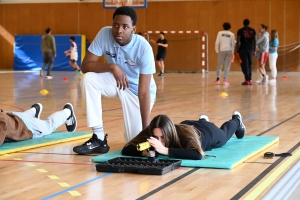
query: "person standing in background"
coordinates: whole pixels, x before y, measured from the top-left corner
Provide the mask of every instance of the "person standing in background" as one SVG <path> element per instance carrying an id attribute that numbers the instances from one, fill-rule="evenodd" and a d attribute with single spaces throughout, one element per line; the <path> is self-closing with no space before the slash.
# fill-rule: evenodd
<path id="1" fill-rule="evenodd" d="M 235 41 L 234 34 L 228 30 L 232 27 L 231 26 L 230 23 L 226 22 L 223 25 L 224 30 L 218 32 L 215 44 L 215 50 L 218 55 L 217 75 L 217 80 L 216 78 L 215 84 L 220 84 L 220 76 L 223 64 L 224 64 L 224 77 L 223 84 L 225 85 L 229 85 L 228 79 L 228 75 L 230 68 L 232 57 L 232 55 L 234 52 Z"/>
<path id="2" fill-rule="evenodd" d="M 246 18 L 243 22 L 244 27 L 238 30 L 237 35 L 237 49 L 239 56 L 241 60 L 241 67 L 245 77 L 245 81 L 241 83 L 243 84 L 241 85 L 252 85 L 252 56 L 255 55 L 256 39 L 256 31 L 252 28 L 248 25 L 250 25 L 250 21 Z"/>
<path id="3" fill-rule="evenodd" d="M 42 69 L 40 72 L 40 77 L 44 76 L 43 75 L 43 72 L 45 68 L 46 65 L 48 65 L 48 69 L 46 78 L 48 79 L 52 79 L 53 78 L 50 73 L 51 72 L 54 61 L 54 57 L 56 57 L 56 46 L 55 39 L 51 34 L 51 30 L 52 29 L 48 28 L 44 31 L 47 33 L 43 35 L 42 38 L 41 48 L 43 53 L 44 59 Z"/>
<path id="4" fill-rule="evenodd" d="M 69 42 L 70 40 L 71 46 L 70 44 L 70 49 L 64 52 L 68 58 L 69 56 L 70 58 L 70 63 L 69 61 L 70 66 L 76 70 L 77 70 L 78 73 L 81 73 L 81 71 L 78 65 L 77 66 L 78 55 L 77 44 L 75 42 L 75 37 L 73 36 L 71 36 Z"/>
<path id="5" fill-rule="evenodd" d="M 158 46 L 158 48 L 156 58 L 156 63 L 158 66 L 160 70 L 160 74 L 157 76 L 164 76 L 164 61 L 166 54 L 166 48 L 168 47 L 168 43 L 166 39 L 165 40 L 165 36 L 164 32 L 160 32 L 159 37 L 159 38 L 155 43 L 155 41 L 151 39 L 150 42 Z"/>
<path id="6" fill-rule="evenodd" d="M 267 31 L 267 26 L 263 24 L 261 24 L 259 31 L 259 36 L 257 40 L 257 47 L 259 50 L 260 54 L 258 60 L 258 69 L 262 76 L 262 81 L 258 84 L 262 84 L 263 85 L 268 83 L 268 75 L 266 74 L 265 65 L 268 58 L 269 46 L 269 34 Z"/>
<path id="7" fill-rule="evenodd" d="M 271 72 L 271 80 L 270 78 L 269 83 L 273 83 L 276 82 L 277 72 L 276 62 L 278 57 L 278 45 L 279 47 L 278 32 L 275 30 L 271 30 L 271 39 L 269 43 L 269 65 Z"/>

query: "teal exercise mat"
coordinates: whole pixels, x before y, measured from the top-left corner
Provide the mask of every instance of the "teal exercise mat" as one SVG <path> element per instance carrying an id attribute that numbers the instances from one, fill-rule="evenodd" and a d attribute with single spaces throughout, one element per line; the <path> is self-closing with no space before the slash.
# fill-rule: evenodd
<path id="1" fill-rule="evenodd" d="M 212 168 L 231 169 L 235 167 L 244 161 L 267 148 L 280 140 L 277 136 L 246 136 L 242 139 L 237 139 L 236 137 L 232 137 L 223 147 L 209 151 L 205 152 L 206 157 L 201 160 L 193 160 L 181 159 L 182 161 L 181 166 L 186 167 L 195 167 Z M 117 150 L 101 155 L 97 156 L 92 159 L 93 162 L 104 162 L 117 157 L 133 157 L 131 156 L 125 156 L 121 155 L 121 150 Z M 169 158 L 168 156 L 160 155 L 157 159 L 170 159 L 174 160 L 176 158 Z"/>
<path id="2" fill-rule="evenodd" d="M 0 146 L 0 155 L 20 151 L 26 150 L 39 147 L 51 145 L 70 141 L 77 140 L 89 137 L 91 137 L 92 133 L 88 132 L 54 132 L 53 134 L 47 135 L 43 137 L 25 140 L 21 141 L 13 142 L 6 142 L 1 145 Z"/>

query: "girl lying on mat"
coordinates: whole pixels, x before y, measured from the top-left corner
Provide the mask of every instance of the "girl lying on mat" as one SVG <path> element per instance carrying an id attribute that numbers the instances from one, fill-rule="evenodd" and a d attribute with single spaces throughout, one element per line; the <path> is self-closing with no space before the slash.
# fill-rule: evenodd
<path id="1" fill-rule="evenodd" d="M 74 132 L 76 129 L 77 123 L 74 111 L 72 104 L 68 103 L 65 104 L 62 110 L 54 113 L 44 120 L 40 120 L 40 115 L 42 111 L 43 107 L 41 103 L 35 103 L 30 109 L 23 112 L 4 112 L 0 108 L 0 146 L 4 142 L 20 141 L 22 140 L 41 137 L 45 135 L 51 134 L 53 132 L 64 123 L 66 124 L 66 127 L 69 132 Z"/>
<path id="2" fill-rule="evenodd" d="M 237 111 L 234 111 L 232 117 L 233 118 L 226 122 L 219 128 L 215 124 L 211 123 L 206 115 L 201 115 L 199 120 L 186 120 L 178 124 L 174 124 L 172 120 L 166 115 L 158 115 L 153 119 L 148 127 L 141 131 L 138 135 L 125 145 L 122 151 L 122 155 L 135 156 L 146 156 L 153 157 L 155 152 L 148 149 L 141 151 L 138 150 L 137 145 L 147 141 L 150 143 L 151 147 L 155 149 L 156 152 L 174 158 L 198 160 L 205 156 L 204 151 L 208 151 L 214 148 L 219 148 L 226 144 L 226 143 L 234 133 L 238 139 L 244 138 L 246 128 L 243 123 L 241 114 Z"/>

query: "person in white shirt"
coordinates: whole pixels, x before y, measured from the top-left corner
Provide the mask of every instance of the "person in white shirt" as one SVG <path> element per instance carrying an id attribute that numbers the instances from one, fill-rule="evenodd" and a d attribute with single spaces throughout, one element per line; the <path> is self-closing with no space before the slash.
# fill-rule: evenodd
<path id="1" fill-rule="evenodd" d="M 156 84 L 153 75 L 156 71 L 155 66 L 155 61 L 152 48 L 148 41 L 135 33 L 136 29 L 137 15 L 133 8 L 126 6 L 121 6 L 116 9 L 112 17 L 113 21 L 112 26 L 103 27 L 99 32 L 89 47 L 81 66 L 84 73 L 80 84 L 82 94 L 85 100 L 87 122 L 87 126 L 92 128 L 93 133 L 91 138 L 82 144 L 74 147 L 73 151 L 81 155 L 100 153 L 107 153 L 110 148 L 107 142 L 108 134 L 105 133 L 104 129 L 102 101 L 102 97 L 113 98 L 119 98 L 121 102 L 124 122 L 124 138 L 127 142 L 131 140 L 149 125 L 151 111 L 156 99 Z M 106 62 L 98 62 L 101 56 L 105 56 Z"/>
<path id="2" fill-rule="evenodd" d="M 69 56 L 70 58 L 70 63 L 69 61 L 70 66 L 76 70 L 77 70 L 80 74 L 81 70 L 77 63 L 78 58 L 78 54 L 77 45 L 75 42 L 75 37 L 71 36 L 69 42 L 70 40 L 71 46 L 70 44 L 70 49 L 64 52 L 68 58 Z"/>
<path id="3" fill-rule="evenodd" d="M 224 30 L 218 32 L 215 44 L 215 50 L 218 55 L 217 75 L 217 80 L 216 78 L 215 84 L 220 84 L 220 76 L 223 64 L 224 64 L 224 77 L 223 84 L 225 85 L 229 85 L 228 79 L 228 75 L 230 68 L 233 53 L 234 53 L 235 42 L 235 38 L 233 33 L 229 31 L 231 27 L 230 23 L 226 22 L 223 25 Z"/>

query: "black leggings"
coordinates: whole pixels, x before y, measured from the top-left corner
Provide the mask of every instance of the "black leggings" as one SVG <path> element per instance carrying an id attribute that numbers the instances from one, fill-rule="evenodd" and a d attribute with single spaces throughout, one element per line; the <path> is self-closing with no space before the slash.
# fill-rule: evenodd
<path id="1" fill-rule="evenodd" d="M 209 122 L 204 119 L 199 120 L 197 121 L 187 120 L 183 122 L 180 123 L 184 124 L 193 125 L 194 127 L 202 132 L 207 141 L 205 142 L 209 142 L 211 148 L 219 148 L 226 144 L 226 143 L 232 136 L 236 131 L 238 128 L 240 124 L 240 122 L 238 118 L 234 118 L 222 124 L 221 128 L 217 127 L 214 123 Z"/>

